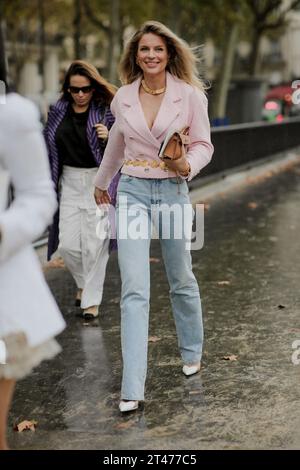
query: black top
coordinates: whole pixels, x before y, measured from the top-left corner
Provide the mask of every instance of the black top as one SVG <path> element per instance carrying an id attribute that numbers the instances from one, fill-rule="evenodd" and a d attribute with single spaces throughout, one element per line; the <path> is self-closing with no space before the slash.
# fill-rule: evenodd
<path id="1" fill-rule="evenodd" d="M 76 113 L 71 105 L 70 105 L 64 118 L 56 131 L 55 139 L 61 164 L 79 168 L 90 168 L 97 167 L 96 163 L 89 145 L 86 133 L 88 116 L 89 114 L 89 109 L 82 113 Z"/>

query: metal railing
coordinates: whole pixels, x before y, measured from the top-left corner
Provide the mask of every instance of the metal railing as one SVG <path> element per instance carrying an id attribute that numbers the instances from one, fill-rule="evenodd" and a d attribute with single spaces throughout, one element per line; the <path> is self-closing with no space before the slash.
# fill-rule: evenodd
<path id="1" fill-rule="evenodd" d="M 259 160 L 269 157 L 296 147 L 300 146 L 300 117 L 286 119 L 281 123 L 275 123 L 259 122 L 221 127 L 216 128 L 212 128 L 212 141 L 215 148 L 214 155 L 209 165 L 202 170 L 190 184 L 191 188 L 199 186 L 199 179 L 204 177 L 218 174 L 218 176 L 224 175 L 234 168 L 241 167 L 251 167 L 257 164 Z"/>
<path id="2" fill-rule="evenodd" d="M 189 184 L 190 190 L 199 187 L 202 183 L 204 177 L 206 178 L 216 176 L 221 177 L 225 175 L 229 172 L 240 167 L 249 168 L 260 163 L 258 161 L 288 150 L 300 146 L 300 117 L 294 118 L 287 119 L 281 123 L 275 123 L 259 122 L 212 128 L 212 141 L 215 148 L 214 155 L 209 165 L 200 172 Z M 47 243 L 47 237 L 45 233 L 41 238 L 33 244 L 36 248 Z"/>

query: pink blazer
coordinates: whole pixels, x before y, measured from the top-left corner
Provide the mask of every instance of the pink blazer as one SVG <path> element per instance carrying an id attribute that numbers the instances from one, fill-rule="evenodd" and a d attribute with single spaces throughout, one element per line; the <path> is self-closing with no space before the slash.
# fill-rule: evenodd
<path id="1" fill-rule="evenodd" d="M 177 176 L 174 172 L 159 168 L 160 161 L 158 154 L 160 146 L 169 130 L 181 130 L 184 126 L 189 126 L 190 143 L 187 148 L 187 155 L 191 168 L 189 180 L 199 173 L 210 161 L 213 153 L 213 148 L 210 136 L 210 127 L 207 110 L 207 99 L 204 93 L 198 89 L 178 79 L 167 72 L 167 85 L 166 92 L 151 131 L 147 124 L 139 98 L 140 78 L 129 85 L 125 85 L 119 89 L 111 104 L 111 110 L 116 119 L 114 124 L 110 131 L 108 143 L 105 151 L 104 156 L 95 180 L 95 185 L 101 189 L 107 189 L 113 176 L 122 168 L 121 172 L 132 176 L 144 178 L 165 178 Z"/>

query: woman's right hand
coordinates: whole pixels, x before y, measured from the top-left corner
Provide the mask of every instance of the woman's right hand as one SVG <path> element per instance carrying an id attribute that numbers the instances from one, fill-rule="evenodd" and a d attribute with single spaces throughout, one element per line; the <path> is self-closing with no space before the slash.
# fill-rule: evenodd
<path id="1" fill-rule="evenodd" d="M 102 190 L 96 187 L 95 188 L 94 195 L 95 201 L 97 205 L 105 204 L 109 204 L 111 203 L 111 199 L 109 194 L 107 190 Z"/>

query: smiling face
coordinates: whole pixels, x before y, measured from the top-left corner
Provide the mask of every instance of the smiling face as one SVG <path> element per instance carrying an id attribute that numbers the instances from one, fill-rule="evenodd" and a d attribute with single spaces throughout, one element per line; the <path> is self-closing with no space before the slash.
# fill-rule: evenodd
<path id="1" fill-rule="evenodd" d="M 92 87 L 90 90 L 83 88 L 91 86 L 91 82 L 87 77 L 80 75 L 72 75 L 70 78 L 69 88 L 68 90 L 71 95 L 74 102 L 76 106 L 80 108 L 84 108 L 88 106 L 92 98 L 94 89 L 93 91 Z M 75 90 L 80 88 L 80 91 L 77 93 L 72 92 L 73 86 Z M 82 88 L 84 89 L 82 92 Z"/>
<path id="2" fill-rule="evenodd" d="M 139 42 L 138 47 L 137 55 L 136 59 L 139 66 L 142 70 L 145 78 L 148 76 L 155 77 L 165 73 L 165 71 L 168 61 L 168 53 L 167 46 L 165 40 L 160 36 L 152 33 L 148 33 L 143 35 Z"/>

